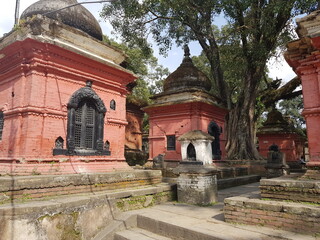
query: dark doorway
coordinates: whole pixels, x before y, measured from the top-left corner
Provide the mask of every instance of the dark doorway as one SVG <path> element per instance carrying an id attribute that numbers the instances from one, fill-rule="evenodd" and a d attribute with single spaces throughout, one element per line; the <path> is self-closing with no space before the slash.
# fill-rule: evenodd
<path id="1" fill-rule="evenodd" d="M 191 143 L 190 142 L 187 148 L 187 159 L 190 161 L 196 161 L 196 151 L 194 145 Z"/>
<path id="2" fill-rule="evenodd" d="M 218 160 L 222 159 L 221 158 L 220 141 L 220 136 L 221 132 L 220 128 L 215 121 L 211 121 L 208 127 L 208 133 L 215 138 L 211 145 L 212 145 L 212 151 L 213 159 Z"/>

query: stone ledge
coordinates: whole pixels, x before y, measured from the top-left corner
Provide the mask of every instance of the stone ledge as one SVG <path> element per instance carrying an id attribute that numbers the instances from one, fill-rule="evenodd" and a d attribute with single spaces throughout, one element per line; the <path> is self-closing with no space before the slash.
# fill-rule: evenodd
<path id="1" fill-rule="evenodd" d="M 58 175 L 44 176 L 24 176 L 0 177 L 0 201 L 4 202 L 8 202 L 9 200 L 22 199 L 26 200 L 31 199 L 51 196 L 64 195 L 76 193 L 91 193 L 115 189 L 121 189 L 133 187 L 146 186 L 161 183 L 162 176 L 161 175 L 161 171 L 155 170 L 132 170 L 134 171 L 91 174 L 79 174 L 56 176 Z"/>
<path id="2" fill-rule="evenodd" d="M 124 211 L 152 206 L 159 203 L 174 200 L 174 193 L 171 185 L 162 183 L 155 186 L 146 187 L 138 189 L 125 189 L 114 191 L 107 191 L 96 193 L 91 193 L 63 196 L 23 203 L 14 203 L 4 204 L 0 206 L 0 233 L 1 239 L 11 239 L 22 240 L 26 239 L 39 240 L 53 236 L 62 239 L 92 239 L 102 229 L 108 226 Z"/>
<path id="3" fill-rule="evenodd" d="M 268 198 L 276 200 L 289 200 L 299 202 L 303 202 L 320 203 L 320 180 L 301 180 L 300 175 L 296 174 L 297 175 L 283 177 L 272 179 L 262 179 L 260 182 L 261 198 Z"/>
<path id="4" fill-rule="evenodd" d="M 320 224 L 319 220 L 320 216 L 320 206 L 313 206 L 305 204 L 265 200 L 255 199 L 251 199 L 244 197 L 232 197 L 224 199 L 224 213 L 226 222 L 253 225 L 261 225 L 271 227 L 275 227 L 295 232 L 309 233 L 320 234 Z"/>

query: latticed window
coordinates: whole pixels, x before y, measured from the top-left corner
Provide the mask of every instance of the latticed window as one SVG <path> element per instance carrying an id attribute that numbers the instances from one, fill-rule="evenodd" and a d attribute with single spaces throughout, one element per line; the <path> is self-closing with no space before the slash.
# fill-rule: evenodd
<path id="1" fill-rule="evenodd" d="M 80 104 L 80 106 L 75 111 L 75 148 L 86 149 L 95 149 L 95 129 L 96 125 L 95 123 L 96 117 L 96 109 L 95 107 L 92 103 L 88 102 L 84 102 Z"/>
<path id="2" fill-rule="evenodd" d="M 94 155 L 110 155 L 109 149 L 104 149 L 104 141 L 103 137 L 104 129 L 104 119 L 106 110 L 104 103 L 91 87 L 93 82 L 87 81 L 86 86 L 78 90 L 72 95 L 68 104 L 68 117 L 67 140 L 67 150 L 54 149 L 54 154 L 59 155 L 63 154 L 72 155 L 79 155 L 83 156 Z"/>
<path id="3" fill-rule="evenodd" d="M 2 140 L 2 135 L 4 124 L 4 115 L 2 111 L 0 111 L 0 140 Z"/>

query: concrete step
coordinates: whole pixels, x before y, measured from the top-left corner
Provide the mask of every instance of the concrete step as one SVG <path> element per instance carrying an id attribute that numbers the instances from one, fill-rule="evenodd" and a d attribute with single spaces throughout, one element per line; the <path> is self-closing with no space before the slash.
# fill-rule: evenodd
<path id="1" fill-rule="evenodd" d="M 117 232 L 125 230 L 129 228 L 133 228 L 137 226 L 137 215 L 135 214 L 131 214 L 126 212 L 114 217 L 114 220 L 98 233 L 92 240 L 107 240 L 114 239 L 114 237 L 116 233 Z"/>
<path id="2" fill-rule="evenodd" d="M 115 234 L 114 240 L 171 240 L 171 238 L 164 237 L 153 233 L 140 228 L 133 228 L 133 229 L 121 231 L 121 232 Z"/>
<path id="3" fill-rule="evenodd" d="M 218 179 L 218 189 L 224 189 L 238 186 L 243 185 L 249 184 L 250 183 L 259 182 L 261 178 L 261 176 L 257 175 L 245 175 L 247 176 L 242 176 L 231 178 L 222 179 Z"/>
<path id="4" fill-rule="evenodd" d="M 212 221 L 205 220 L 196 217 L 182 216 L 178 214 L 162 211 L 155 209 L 149 209 L 147 212 L 138 214 L 137 221 L 138 227 L 159 235 L 164 236 L 170 239 L 199 240 L 231 240 L 229 239 L 238 240 L 275 240 L 274 236 L 268 236 L 268 235 L 256 232 L 243 230 L 231 225 L 212 220 Z M 280 237 L 276 239 L 287 239 Z M 197 212 L 193 213 L 197 215 Z"/>

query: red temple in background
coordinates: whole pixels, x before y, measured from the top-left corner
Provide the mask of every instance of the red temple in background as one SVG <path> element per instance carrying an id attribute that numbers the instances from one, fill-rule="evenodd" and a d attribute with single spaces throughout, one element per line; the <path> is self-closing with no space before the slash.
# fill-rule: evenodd
<path id="1" fill-rule="evenodd" d="M 185 49 L 185 55 L 182 63 L 177 70 L 170 74 L 164 82 L 164 91 L 152 98 L 155 103 L 143 109 L 149 116 L 149 122 L 150 126 L 149 135 L 149 154 L 150 160 L 156 157 L 160 154 L 164 154 L 164 161 L 168 164 L 176 165 L 181 159 L 181 147 L 179 142 L 177 141 L 178 137 L 192 130 L 200 130 L 214 136 L 215 139 L 212 144 L 213 158 L 218 159 L 224 158 L 225 154 L 225 137 L 224 132 L 225 116 L 228 111 L 219 105 L 219 99 L 208 92 L 211 88 L 211 82 L 205 75 L 194 66 L 187 46 Z"/>

